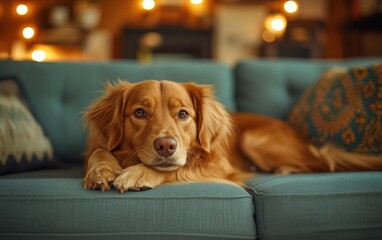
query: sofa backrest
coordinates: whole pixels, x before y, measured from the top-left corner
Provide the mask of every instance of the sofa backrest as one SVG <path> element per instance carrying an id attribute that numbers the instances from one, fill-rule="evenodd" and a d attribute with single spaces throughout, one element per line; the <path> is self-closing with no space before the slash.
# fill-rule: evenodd
<path id="1" fill-rule="evenodd" d="M 287 59 L 273 59 L 269 60 L 259 59 L 252 59 L 244 60 L 238 63 L 235 69 L 235 95 L 237 110 L 243 112 L 250 112 L 279 118 L 286 119 L 291 109 L 305 89 L 315 81 L 326 69 L 336 66 L 348 66 L 369 65 L 376 62 L 382 62 L 382 58 L 357 58 L 345 60 L 318 60 L 296 59 Z"/>
<path id="2" fill-rule="evenodd" d="M 231 69 L 225 65 L 210 61 L 192 61 L 173 63 L 165 63 L 149 65 L 143 65 L 128 61 L 123 61 L 99 63 L 51 63 L 6 61 L 0 61 L 0 78 L 11 77 L 18 79 L 35 116 L 42 126 L 46 134 L 51 140 L 58 158 L 67 162 L 81 162 L 85 145 L 86 131 L 81 121 L 82 113 L 90 103 L 102 93 L 103 85 L 106 81 L 114 82 L 123 79 L 134 82 L 150 79 L 156 79 L 161 80 L 166 79 L 181 82 L 194 82 L 202 84 L 211 84 L 215 86 L 217 97 L 229 110 L 235 110 L 233 95 L 233 82 Z"/>

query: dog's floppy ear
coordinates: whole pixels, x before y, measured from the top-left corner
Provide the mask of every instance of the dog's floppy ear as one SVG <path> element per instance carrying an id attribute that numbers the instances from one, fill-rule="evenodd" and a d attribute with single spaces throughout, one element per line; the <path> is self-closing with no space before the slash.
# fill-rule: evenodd
<path id="1" fill-rule="evenodd" d="M 105 86 L 106 90 L 104 96 L 89 106 L 86 112 L 85 110 L 84 118 L 85 124 L 89 126 L 89 140 L 101 147 L 109 151 L 111 151 L 117 147 L 121 142 L 123 138 L 124 128 L 124 118 L 129 89 L 131 88 L 130 83 L 121 81 L 114 85 L 108 82 Z"/>
<path id="2" fill-rule="evenodd" d="M 183 85 L 189 93 L 191 98 L 193 101 L 197 116 L 197 124 L 198 140 L 201 145 L 206 151 L 211 152 L 211 149 L 218 148 L 223 152 L 227 147 L 227 145 L 232 132 L 232 121 L 230 115 L 225 109 L 223 105 L 216 100 L 213 87 L 208 85 L 199 85 L 191 83 L 185 83 Z"/>

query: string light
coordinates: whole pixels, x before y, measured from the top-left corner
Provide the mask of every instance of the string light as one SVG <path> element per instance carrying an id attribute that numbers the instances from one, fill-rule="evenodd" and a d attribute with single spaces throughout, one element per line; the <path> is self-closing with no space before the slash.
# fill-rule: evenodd
<path id="1" fill-rule="evenodd" d="M 41 62 L 45 60 L 46 58 L 46 53 L 42 50 L 35 50 L 33 51 L 31 56 L 34 61 Z"/>
<path id="2" fill-rule="evenodd" d="M 293 13 L 297 12 L 298 8 L 298 4 L 294 1 L 288 1 L 284 3 L 284 10 L 289 13 Z"/>
<path id="3" fill-rule="evenodd" d="M 35 34 L 35 30 L 31 27 L 25 27 L 22 32 L 22 34 L 25 39 L 29 39 L 33 38 L 33 37 Z"/>
<path id="4" fill-rule="evenodd" d="M 281 36 L 284 32 L 286 28 L 287 24 L 287 21 L 285 17 L 281 14 L 274 14 L 268 16 L 265 21 L 265 28 L 271 33 L 277 36 Z"/>
<path id="5" fill-rule="evenodd" d="M 203 0 L 190 0 L 191 3 L 197 5 L 199 5 L 203 3 Z"/>
<path id="6" fill-rule="evenodd" d="M 21 16 L 22 16 L 28 13 L 29 9 L 28 8 L 25 4 L 19 4 L 16 8 L 16 13 Z"/>
<path id="7" fill-rule="evenodd" d="M 152 10 L 155 6 L 156 5 L 154 0 L 143 0 L 141 6 L 142 4 L 143 9 L 148 10 Z"/>
<path id="8" fill-rule="evenodd" d="M 285 24 L 283 20 L 279 18 L 276 18 L 272 20 L 271 23 L 271 27 L 273 30 L 278 32 L 283 30 L 285 28 Z"/>

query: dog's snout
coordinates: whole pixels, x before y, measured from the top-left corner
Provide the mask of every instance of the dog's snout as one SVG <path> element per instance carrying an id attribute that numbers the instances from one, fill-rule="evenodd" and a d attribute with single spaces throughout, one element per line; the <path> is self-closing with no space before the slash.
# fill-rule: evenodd
<path id="1" fill-rule="evenodd" d="M 153 142 L 154 148 L 159 155 L 163 157 L 168 157 L 172 155 L 173 155 L 176 150 L 177 146 L 177 142 L 174 138 L 170 137 L 162 137 L 155 139 L 154 144 Z"/>

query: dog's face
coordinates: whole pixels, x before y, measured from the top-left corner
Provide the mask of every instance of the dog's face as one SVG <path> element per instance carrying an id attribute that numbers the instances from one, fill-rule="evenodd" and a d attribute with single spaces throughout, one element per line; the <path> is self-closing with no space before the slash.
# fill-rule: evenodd
<path id="1" fill-rule="evenodd" d="M 195 143 L 197 131 L 196 112 L 194 108 L 193 102 L 185 88 L 182 85 L 171 82 L 165 81 L 160 82 L 156 81 L 146 81 L 131 88 L 125 109 L 124 134 L 126 137 L 121 144 L 123 149 L 133 149 L 140 161 L 147 165 L 163 171 L 174 170 L 186 164 L 187 157 L 187 153 L 191 145 Z"/>
<path id="2" fill-rule="evenodd" d="M 230 119 L 228 114 L 220 104 L 214 100 L 213 92 L 209 86 L 203 86 L 190 83 L 181 84 L 168 81 L 156 81 L 152 80 L 134 84 L 125 82 L 121 82 L 116 85 L 108 84 L 107 93 L 104 98 L 92 105 L 84 118 L 91 126 L 90 130 L 97 133 L 90 135 L 90 141 L 97 141 L 98 145 L 118 155 L 118 160 L 123 167 L 141 162 L 160 171 L 173 171 L 185 165 L 198 155 L 197 151 L 201 149 L 206 152 L 210 152 L 212 148 L 224 145 L 230 130 Z"/>

